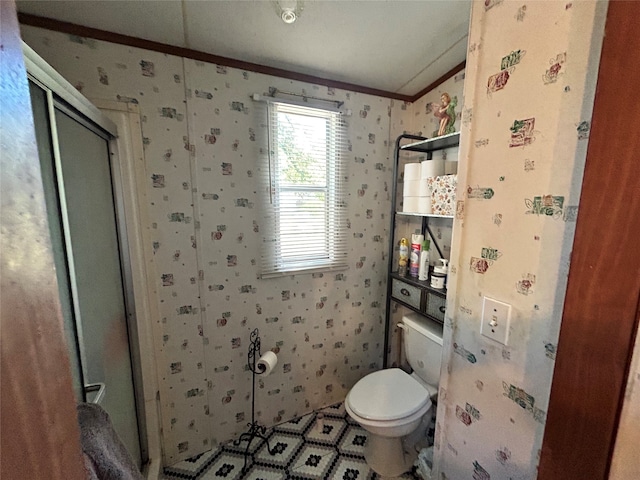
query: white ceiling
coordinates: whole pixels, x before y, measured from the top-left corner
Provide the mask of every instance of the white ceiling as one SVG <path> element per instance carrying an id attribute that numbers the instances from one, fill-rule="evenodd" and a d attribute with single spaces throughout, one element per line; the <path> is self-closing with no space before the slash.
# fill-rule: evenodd
<path id="1" fill-rule="evenodd" d="M 389 0 L 385 1 L 341 0 L 306 0 L 297 2 L 302 11 L 296 23 L 287 26 L 279 17 L 277 1 L 227 0 L 204 1 L 188 0 L 145 0 L 39 1 L 17 0 L 18 10 L 22 12 L 204 52 L 225 57 L 405 95 L 413 95 L 465 60 L 471 0 Z M 280 6 L 295 5 L 295 0 L 280 0 Z"/>

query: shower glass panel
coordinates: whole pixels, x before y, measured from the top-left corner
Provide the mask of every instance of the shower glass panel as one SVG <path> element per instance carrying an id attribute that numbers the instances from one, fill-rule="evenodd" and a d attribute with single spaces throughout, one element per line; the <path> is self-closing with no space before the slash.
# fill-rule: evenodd
<path id="1" fill-rule="evenodd" d="M 111 137 L 102 129 L 61 102 L 49 91 L 30 81 L 36 133 L 46 195 L 47 213 L 54 249 L 61 304 L 77 401 L 96 401 L 106 410 L 118 435 L 137 464 L 141 466 L 141 452 L 128 331 L 128 315 L 122 271 L 116 212 L 113 190 L 109 146 Z"/>
<path id="2" fill-rule="evenodd" d="M 109 414 L 116 430 L 134 458 L 140 458 L 138 433 L 123 284 L 111 178 L 109 147 L 107 140 L 58 109 L 55 113 L 61 162 L 61 170 L 64 187 L 72 261 L 76 293 L 76 308 L 79 315 L 79 340 L 85 384 L 104 383 L 106 388 L 102 405 Z"/>
<path id="3" fill-rule="evenodd" d="M 52 243 L 63 322 L 64 331 L 68 346 L 74 392 L 76 400 L 80 402 L 84 400 L 84 382 L 81 371 L 79 350 L 72 301 L 71 287 L 67 263 L 62 220 L 60 215 L 59 196 L 57 185 L 52 139 L 50 134 L 51 130 L 48 111 L 48 102 L 46 92 L 30 81 L 29 83 L 37 144 L 41 167 L 47 212 L 47 216 Z"/>

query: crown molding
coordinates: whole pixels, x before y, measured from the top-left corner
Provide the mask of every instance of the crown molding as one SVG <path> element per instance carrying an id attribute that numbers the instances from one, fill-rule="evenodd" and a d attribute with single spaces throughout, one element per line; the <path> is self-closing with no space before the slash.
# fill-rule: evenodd
<path id="1" fill-rule="evenodd" d="M 438 85 L 463 69 L 466 63 L 463 62 L 414 95 L 408 95 L 376 89 L 364 86 L 291 71 L 238 60 L 191 49 L 153 41 L 53 19 L 19 12 L 18 19 L 21 24 L 37 27 L 60 32 L 158 52 L 191 59 L 263 74 L 361 93 L 398 100 L 411 103 L 415 101 Z"/>

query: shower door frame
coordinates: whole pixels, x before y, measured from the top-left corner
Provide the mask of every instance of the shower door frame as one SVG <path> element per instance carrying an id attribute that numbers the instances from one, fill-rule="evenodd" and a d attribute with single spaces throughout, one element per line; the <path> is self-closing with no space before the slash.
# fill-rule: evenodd
<path id="1" fill-rule="evenodd" d="M 109 135 L 108 146 L 111 159 L 110 166 L 122 274 L 132 372 L 143 474 L 152 479 L 159 472 L 161 457 L 157 410 L 147 399 L 157 391 L 157 383 L 152 336 L 152 299 L 148 298 L 147 264 L 140 224 L 146 217 L 138 199 L 138 192 L 145 188 L 139 172 L 137 176 L 133 156 L 143 153 L 137 151 L 135 138 L 131 139 L 131 132 L 123 132 L 124 141 L 119 141 L 117 125 L 86 98 L 27 45 L 22 41 L 23 54 L 28 77 L 45 91 L 50 113 L 54 107 L 54 94 L 78 114 L 73 117 L 84 117 Z M 129 114 L 124 127 L 131 127 L 132 118 L 139 115 L 137 109 L 130 106 L 119 107 L 115 102 L 100 102 L 103 109 L 125 111 Z M 59 153 L 54 122 L 51 129 L 55 161 L 59 164 Z M 81 122 L 92 130 L 97 130 L 86 122 Z M 84 360 L 80 349 L 81 365 Z M 75 321 L 76 327 L 80 330 L 79 322 Z"/>

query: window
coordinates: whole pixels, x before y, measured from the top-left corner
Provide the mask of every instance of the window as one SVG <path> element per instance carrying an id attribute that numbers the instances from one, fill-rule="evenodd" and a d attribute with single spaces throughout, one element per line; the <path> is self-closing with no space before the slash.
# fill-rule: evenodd
<path id="1" fill-rule="evenodd" d="M 269 152 L 268 185 L 265 189 L 270 196 L 265 202 L 265 214 L 262 259 L 262 278 L 295 273 L 334 270 L 346 267 L 346 238 L 344 213 L 346 206 L 343 198 L 344 170 L 344 148 L 345 144 L 344 123 L 339 112 L 289 104 L 272 102 L 267 104 L 269 123 Z"/>

